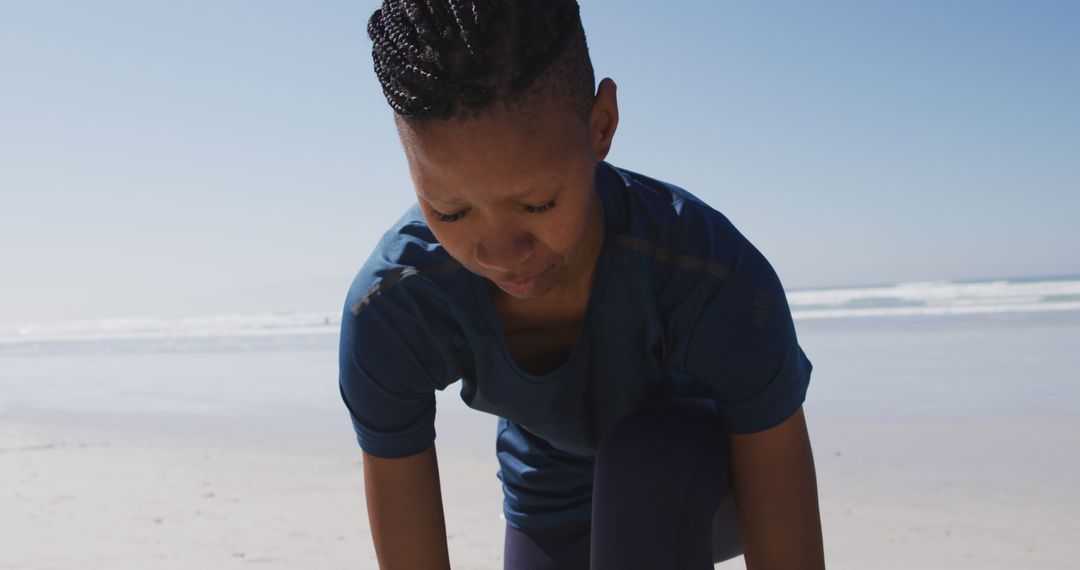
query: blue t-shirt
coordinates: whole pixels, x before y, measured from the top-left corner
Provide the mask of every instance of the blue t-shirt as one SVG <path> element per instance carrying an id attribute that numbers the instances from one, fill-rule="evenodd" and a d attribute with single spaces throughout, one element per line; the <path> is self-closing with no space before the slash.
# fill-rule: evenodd
<path id="1" fill-rule="evenodd" d="M 469 407 L 500 416 L 496 442 L 507 522 L 521 529 L 589 518 L 595 450 L 609 428 L 624 415 L 651 401 L 671 397 L 713 398 L 729 433 L 752 433 L 776 426 L 791 416 L 804 401 L 812 366 L 798 343 L 783 287 L 767 259 L 721 214 L 682 188 L 603 163 L 597 165 L 595 186 L 604 208 L 604 239 L 578 345 L 558 370 L 539 376 L 523 372 L 512 358 L 482 278 L 459 265 L 438 243 L 415 205 L 387 231 L 352 283 L 345 303 L 340 338 L 340 388 L 362 449 L 370 455 L 391 458 L 417 454 L 434 443 L 435 392 L 461 380 L 460 396 Z"/>

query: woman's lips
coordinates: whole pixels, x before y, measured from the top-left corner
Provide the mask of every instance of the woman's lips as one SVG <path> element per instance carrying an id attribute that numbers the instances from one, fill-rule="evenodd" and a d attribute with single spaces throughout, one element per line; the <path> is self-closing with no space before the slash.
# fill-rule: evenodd
<path id="1" fill-rule="evenodd" d="M 533 275 L 509 280 L 494 280 L 497 285 L 505 291 L 513 295 L 524 295 L 529 293 L 535 289 L 542 276 L 546 273 L 546 269 Z"/>

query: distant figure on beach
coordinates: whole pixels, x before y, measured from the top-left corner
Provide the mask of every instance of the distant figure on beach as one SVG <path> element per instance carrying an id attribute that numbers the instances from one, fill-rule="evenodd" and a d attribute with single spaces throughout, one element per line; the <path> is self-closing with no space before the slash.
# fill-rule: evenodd
<path id="1" fill-rule="evenodd" d="M 435 444 L 435 392 L 460 381 L 460 396 L 470 408 L 499 416 L 495 444 L 504 499 L 506 569 L 700 569 L 742 554 L 749 569 L 823 569 L 824 559 L 814 463 L 802 408 L 813 366 L 799 345 L 783 288 L 772 266 L 724 215 L 680 187 L 605 162 L 620 120 L 616 84 L 608 77 L 596 83 L 576 0 L 386 0 L 368 21 L 376 74 L 392 109 L 418 201 L 390 226 L 352 283 L 344 306 L 340 342 L 340 388 L 362 450 L 368 515 L 379 565 L 388 569 L 444 569 L 450 567 Z"/>

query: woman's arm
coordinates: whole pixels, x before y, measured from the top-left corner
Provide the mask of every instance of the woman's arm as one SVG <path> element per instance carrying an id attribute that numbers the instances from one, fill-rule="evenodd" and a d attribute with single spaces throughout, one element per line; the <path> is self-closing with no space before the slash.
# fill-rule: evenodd
<path id="1" fill-rule="evenodd" d="M 733 486 L 747 570 L 817 570 L 825 568 L 822 535 L 813 458 L 803 411 L 801 406 L 793 416 L 781 424 L 765 431 L 748 434 L 734 434 L 730 436 L 733 473 Z"/>
<path id="2" fill-rule="evenodd" d="M 393 459 L 380 458 L 364 453 L 363 460 L 366 502 L 372 536 L 380 568 L 384 570 L 433 570 L 450 569 L 445 524 L 435 446 L 433 445 L 421 453 L 408 457 Z"/>

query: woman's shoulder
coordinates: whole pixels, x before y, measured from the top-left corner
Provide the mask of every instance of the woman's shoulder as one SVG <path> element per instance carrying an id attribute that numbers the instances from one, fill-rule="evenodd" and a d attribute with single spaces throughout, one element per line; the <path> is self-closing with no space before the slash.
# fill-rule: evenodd
<path id="1" fill-rule="evenodd" d="M 421 215 L 418 206 L 414 204 L 383 234 L 351 282 L 346 300 L 346 308 L 355 317 L 364 308 L 376 302 L 386 304 L 388 296 L 425 297 L 430 303 L 445 304 L 445 290 L 450 280 L 460 277 L 463 267 L 449 255 L 435 237 Z"/>
<path id="2" fill-rule="evenodd" d="M 706 272 L 724 280 L 750 244 L 746 238 L 725 214 L 681 186 L 624 168 L 612 167 L 622 184 L 625 208 L 615 238 L 617 248 L 645 254 L 644 259 L 667 269 L 681 273 Z"/>

